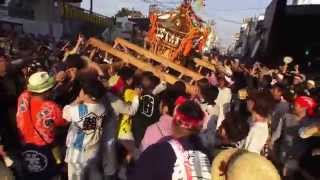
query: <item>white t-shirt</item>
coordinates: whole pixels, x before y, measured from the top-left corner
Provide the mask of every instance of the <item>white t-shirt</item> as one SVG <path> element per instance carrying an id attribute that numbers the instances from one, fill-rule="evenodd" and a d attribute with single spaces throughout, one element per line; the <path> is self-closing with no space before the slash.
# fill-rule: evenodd
<path id="1" fill-rule="evenodd" d="M 103 105 L 99 104 L 92 104 L 84 103 L 86 104 L 74 105 L 68 105 L 64 107 L 63 112 L 63 118 L 71 123 L 68 133 L 66 142 L 67 150 L 65 161 L 69 163 L 85 163 L 96 155 L 99 146 L 99 142 L 101 138 L 102 134 L 102 124 L 105 117 L 105 109 Z"/>
<path id="2" fill-rule="evenodd" d="M 264 146 L 266 143 L 269 136 L 268 123 L 266 122 L 252 122 L 251 125 L 250 130 L 247 137 L 244 141 L 242 148 L 247 150 L 251 152 L 259 153 L 260 154 L 264 147 Z"/>
<path id="3" fill-rule="evenodd" d="M 217 129 L 219 128 L 221 124 L 225 117 L 225 113 L 229 111 L 229 107 L 231 100 L 232 96 L 231 89 L 229 88 L 222 88 L 224 89 L 219 88 L 219 92 L 218 96 L 216 100 L 216 105 L 219 106 L 219 115 L 217 125 Z"/>
<path id="4" fill-rule="evenodd" d="M 201 108 L 205 113 L 205 117 L 203 126 L 203 130 L 206 130 L 208 127 L 208 123 L 212 120 L 217 120 L 219 116 L 220 110 L 218 105 L 210 105 L 206 103 L 200 103 Z"/>

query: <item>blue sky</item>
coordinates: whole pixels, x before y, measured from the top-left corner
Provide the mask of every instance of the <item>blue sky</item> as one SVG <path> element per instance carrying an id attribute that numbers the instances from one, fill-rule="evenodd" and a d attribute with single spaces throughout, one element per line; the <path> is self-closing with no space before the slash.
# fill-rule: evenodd
<path id="1" fill-rule="evenodd" d="M 206 4 L 205 13 L 208 18 L 212 19 L 216 22 L 216 26 L 219 38 L 221 45 L 225 46 L 229 45 L 232 41 L 232 35 L 239 31 L 240 24 L 245 17 L 257 16 L 263 13 L 268 4 L 272 1 L 270 0 L 206 0 Z M 94 11 L 105 15 L 110 16 L 114 15 L 117 11 L 123 7 L 132 8 L 140 10 L 146 14 L 148 11 L 149 4 L 145 3 L 141 0 L 94 0 Z M 89 8 L 90 0 L 83 0 L 82 6 L 85 8 Z M 163 2 L 179 2 L 179 0 L 157 0 Z M 171 3 L 164 3 L 170 6 Z"/>

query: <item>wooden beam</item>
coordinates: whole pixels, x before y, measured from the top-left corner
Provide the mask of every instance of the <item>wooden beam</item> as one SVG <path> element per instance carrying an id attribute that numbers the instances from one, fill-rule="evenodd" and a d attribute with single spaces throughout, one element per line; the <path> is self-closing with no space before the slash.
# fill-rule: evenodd
<path id="1" fill-rule="evenodd" d="M 148 63 L 140 60 L 131 55 L 114 48 L 108 44 L 94 38 L 90 38 L 87 43 L 94 47 L 98 48 L 104 51 L 109 54 L 122 60 L 123 62 L 128 63 L 144 71 L 149 71 L 159 78 L 169 83 L 169 84 L 173 84 L 179 80 L 178 78 L 170 74 L 163 72 L 161 72 L 155 68 L 155 67 Z M 194 87 L 188 84 L 186 85 L 187 89 L 187 92 L 192 93 L 194 89 Z"/>
<path id="2" fill-rule="evenodd" d="M 186 76 L 188 76 L 192 78 L 192 79 L 196 81 L 202 79 L 203 77 L 202 75 L 187 68 L 181 65 L 177 64 L 172 61 L 168 59 L 157 55 L 147 50 L 129 42 L 123 39 L 119 38 L 118 37 L 115 41 L 115 43 L 118 43 L 125 47 L 138 53 L 159 63 L 167 67 L 169 67 L 177 71 Z"/>
<path id="3" fill-rule="evenodd" d="M 194 62 L 199 66 L 213 71 L 216 72 L 216 66 L 208 61 L 197 58 L 194 58 Z"/>

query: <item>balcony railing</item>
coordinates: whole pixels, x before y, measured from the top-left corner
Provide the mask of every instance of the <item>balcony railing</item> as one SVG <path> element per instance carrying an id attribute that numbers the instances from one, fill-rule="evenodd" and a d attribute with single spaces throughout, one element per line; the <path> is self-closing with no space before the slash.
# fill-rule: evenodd
<path id="1" fill-rule="evenodd" d="M 108 26 L 111 22 L 112 20 L 109 18 L 105 16 L 95 13 L 91 13 L 90 11 L 77 7 L 71 5 L 65 4 L 64 7 L 62 5 L 62 16 L 67 19 L 73 19 L 83 21 L 94 24 L 100 26 L 104 27 Z"/>

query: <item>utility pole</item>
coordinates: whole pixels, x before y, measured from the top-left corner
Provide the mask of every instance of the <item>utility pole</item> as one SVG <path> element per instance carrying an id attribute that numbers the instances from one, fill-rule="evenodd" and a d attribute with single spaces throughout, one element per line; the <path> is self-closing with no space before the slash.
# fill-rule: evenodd
<path id="1" fill-rule="evenodd" d="M 93 11 L 93 0 L 90 0 L 90 12 L 92 15 Z"/>
<path id="2" fill-rule="evenodd" d="M 65 5 L 65 0 L 62 0 L 62 15 L 63 13 L 62 18 L 62 29 L 63 33 L 61 34 L 65 35 L 66 28 L 65 25 L 66 21 L 65 20 L 66 16 L 65 18 L 66 14 Z"/>

